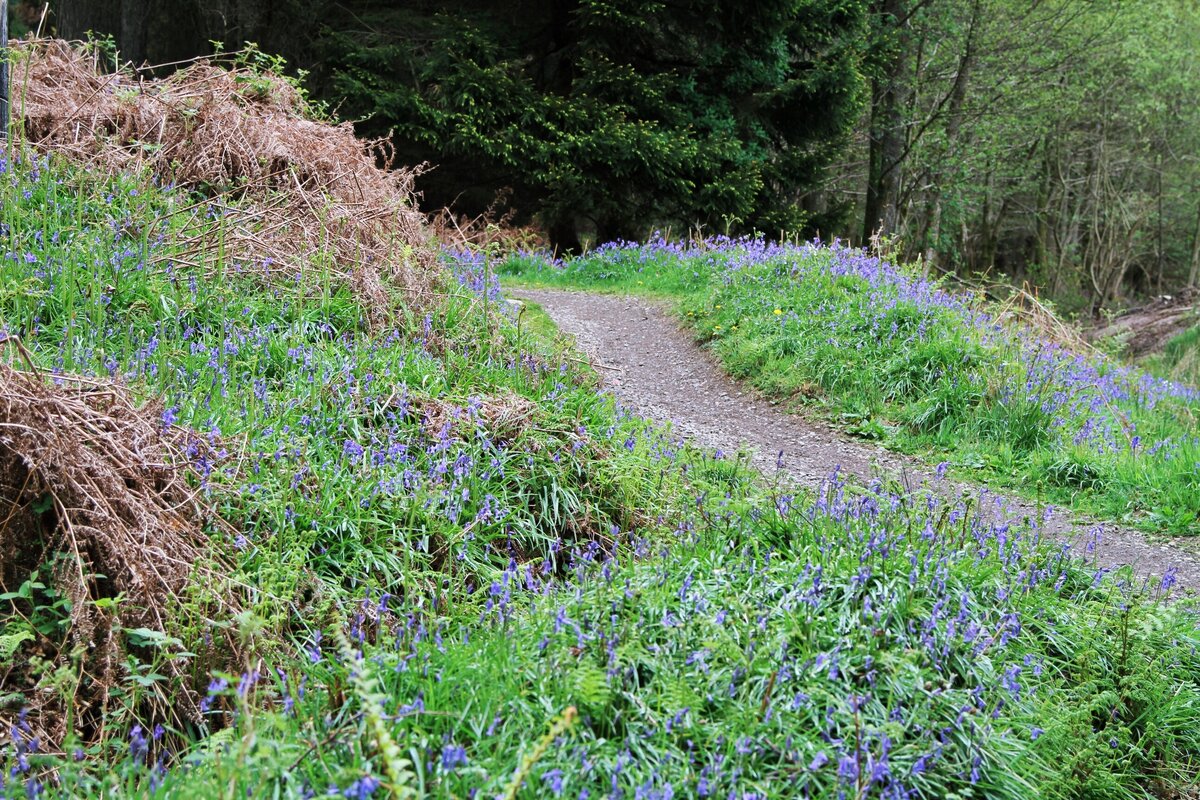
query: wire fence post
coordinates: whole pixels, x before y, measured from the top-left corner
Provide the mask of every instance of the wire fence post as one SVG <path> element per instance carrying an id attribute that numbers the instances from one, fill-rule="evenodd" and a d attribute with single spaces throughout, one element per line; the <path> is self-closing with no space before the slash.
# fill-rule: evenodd
<path id="1" fill-rule="evenodd" d="M 9 46 L 8 23 L 8 0 L 0 0 L 0 139 L 8 141 L 9 114 L 9 71 L 8 60 Z"/>

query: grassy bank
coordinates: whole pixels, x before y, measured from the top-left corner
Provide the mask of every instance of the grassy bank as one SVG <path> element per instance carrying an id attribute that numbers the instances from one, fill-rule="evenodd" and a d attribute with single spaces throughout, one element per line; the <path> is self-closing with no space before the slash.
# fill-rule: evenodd
<path id="1" fill-rule="evenodd" d="M 244 607 L 235 618 L 203 618 L 204 607 L 176 609 L 188 626 L 125 631 L 127 660 L 107 676 L 89 675 L 46 575 L 72 556 L 49 552 L 21 586 L 2 586 L 0 637 L 8 740 L 3 742 L 4 796 L 221 797 L 960 797 L 1160 797 L 1195 781 L 1200 740 L 1200 636 L 1191 613 L 1160 600 L 1170 587 L 1107 574 L 1040 536 L 1035 522 L 993 523 L 973 505 L 832 482 L 820 496 L 796 495 L 730 459 L 704 454 L 617 408 L 536 317 L 517 320 L 505 310 L 480 258 L 446 254 L 449 295 L 381 330 L 368 325 L 361 301 L 317 264 L 289 280 L 211 249 L 200 260 L 180 244 L 201 228 L 222 237 L 221 211 L 139 177 L 102 180 L 56 163 L 23 158 L 0 169 L 0 320 L 53 386 L 56 375 L 81 374 L 158 405 L 162 427 L 188 429 L 198 444 L 188 455 L 197 501 L 211 510 L 207 535 Z M 779 301 L 788 262 L 745 262 L 745 284 L 760 274 L 755 305 L 729 251 L 693 255 L 652 255 L 688 295 L 685 312 L 729 353 L 753 329 L 776 349 L 805 318 Z M 29 708 L 45 693 L 60 693 L 67 708 L 103 678 L 110 699 L 98 728 L 67 722 L 65 736 L 48 740 Z M 194 673 L 187 687 L 163 663 L 188 663 L 224 631 L 241 642 L 236 668 Z M 144 699 L 198 690 L 201 714 L 175 722 Z M 967 310 L 898 306 L 897 326 L 947 325 Z M 851 274 L 829 278 L 867 296 L 871 281 Z M 867 370 L 840 348 L 846 373 Z"/>
<path id="2" fill-rule="evenodd" d="M 1170 339 L 1163 348 L 1163 352 L 1147 360 L 1146 366 L 1155 373 L 1174 380 L 1200 386 L 1200 325 L 1184 330 Z"/>
<path id="3" fill-rule="evenodd" d="M 969 296 L 949 292 L 906 269 L 839 245 L 776 246 L 759 242 L 716 240 L 692 245 L 662 242 L 609 245 L 561 265 L 535 256 L 512 258 L 500 269 L 512 279 L 547 285 L 648 293 L 677 300 L 680 316 L 730 373 L 773 395 L 816 410 L 854 433 L 937 462 L 946 460 L 969 475 L 1154 530 L 1182 534 L 1200 533 L 1200 442 L 1195 431 L 1200 392 L 1193 386 L 1166 381 L 1093 352 L 1076 350 L 999 315 L 997 309 Z"/>

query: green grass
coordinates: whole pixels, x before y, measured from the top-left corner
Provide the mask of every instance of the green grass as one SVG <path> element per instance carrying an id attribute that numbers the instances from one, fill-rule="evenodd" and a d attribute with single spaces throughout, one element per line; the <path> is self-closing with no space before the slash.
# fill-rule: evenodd
<path id="1" fill-rule="evenodd" d="M 46 178 L 21 211 L 74 234 L 44 246 L 18 241 L 12 252 L 36 252 L 36 262 L 8 259 L 0 269 L 4 320 L 45 367 L 70 372 L 113 376 L 129 383 L 136 393 L 161 397 L 175 419 L 218 438 L 226 450 L 226 461 L 210 466 L 209 485 L 229 513 L 244 519 L 247 559 L 256 557 L 260 536 L 272 554 L 303 553 L 311 567 L 348 585 L 384 583 L 418 591 L 422 573 L 457 548 L 462 580 L 502 567 L 509 554 L 493 546 L 501 539 L 527 557 L 539 555 L 569 527 L 571 514 L 608 525 L 611 511 L 638 506 L 626 492 L 639 492 L 642 461 L 607 439 L 640 435 L 645 426 L 635 420 L 613 421 L 611 409 L 582 374 L 563 384 L 556 355 L 533 348 L 514 369 L 515 325 L 491 331 L 482 328 L 481 299 L 464 292 L 405 330 L 372 339 L 349 289 L 320 282 L 265 286 L 249 267 L 225 269 L 221 280 L 181 269 L 167 246 L 153 248 L 150 238 L 171 233 L 148 225 L 136 235 L 85 232 L 113 227 L 110 220 L 160 216 L 167 210 L 146 186 L 128 180 L 98 190 L 89 203 L 51 205 L 57 220 L 42 210 L 56 202 Z M 460 518 L 478 515 L 489 492 L 500 508 L 521 510 L 521 516 L 479 524 L 468 542 L 456 542 Z M 490 412 L 524 408 L 522 399 L 530 401 L 528 417 L 492 425 Z M 417 547 L 395 547 L 402 531 L 422 531 Z M 411 495 L 399 484 L 425 483 Z M 295 587 L 275 586 L 287 596 Z"/>
<path id="2" fill-rule="evenodd" d="M 1171 687 L 1161 675 L 1197 674 L 1194 622 L 1148 602 L 1118 611 L 1111 588 L 1091 590 L 1089 575 L 1067 568 L 1064 591 L 1041 585 L 1011 597 L 999 591 L 999 563 L 955 560 L 944 576 L 936 558 L 911 581 L 907 547 L 876 559 L 864 581 L 857 538 L 872 535 L 869 516 L 847 530 L 829 519 L 806 525 L 799 514 L 777 514 L 760 495 L 651 562 L 579 564 L 574 585 L 530 600 L 516 596 L 523 569 L 514 570 L 481 621 L 438 615 L 389 619 L 394 626 L 365 639 L 361 664 L 397 718 L 390 730 L 414 765 L 415 783 L 434 796 L 461 797 L 473 789 L 498 797 L 509 783 L 518 758 L 559 711 L 575 706 L 580 720 L 537 761 L 526 795 L 562 796 L 604 796 L 615 787 L 631 796 L 662 796 L 669 784 L 677 795 L 829 796 L 859 786 L 864 796 L 887 796 L 866 777 L 881 763 L 925 797 L 1136 797 L 1140 780 L 1180 784 L 1190 780 L 1186 754 L 1196 747 L 1197 692 L 1193 684 Z M 354 724 L 331 725 L 324 697 L 296 697 L 295 678 L 258 687 L 224 761 L 199 748 L 195 772 L 167 776 L 162 794 L 205 797 L 220 791 L 349 784 L 380 765 Z M 309 679 L 337 685 L 346 664 L 327 658 L 306 670 Z M 941 617 L 926 581 L 943 580 L 959 607 Z M 954 627 L 958 612 L 981 628 L 973 648 Z M 328 733 L 320 761 L 303 759 L 308 747 Z M 863 777 L 838 778 L 840 752 L 843 772 L 863 770 Z M 1029 622 L 1025 632 L 1012 625 L 1013 615 Z"/>
<path id="3" fill-rule="evenodd" d="M 812 410 L 853 433 L 933 462 L 948 461 L 960 474 L 1160 533 L 1200 533 L 1200 446 L 1196 425 L 1200 393 L 1194 386 L 1169 382 L 1095 354 L 1077 354 L 1039 338 L 1038 333 L 997 322 L 994 309 L 973 298 L 948 293 L 912 272 L 843 247 L 785 246 L 718 240 L 693 246 L 663 242 L 603 248 L 561 265 L 533 256 L 516 256 L 498 268 L 506 281 L 604 291 L 635 292 L 669 298 L 698 340 L 710 348 L 729 373 L 796 407 Z M 1182 342 L 1172 352 L 1189 352 Z"/>
<path id="4" fill-rule="evenodd" d="M 503 310 L 474 255 L 446 256 L 464 289 L 389 331 L 369 331 L 353 294 L 330 280 L 273 282 L 217 257 L 193 264 L 177 249 L 182 226 L 209 226 L 220 237 L 220 218 L 170 216 L 186 199 L 133 176 L 104 181 L 63 165 L 25 161 L 0 176 L 0 320 L 44 369 L 115 377 L 137 396 L 161 401 L 167 417 L 211 439 L 217 454 L 194 453 L 199 498 L 227 522 L 208 531 L 247 596 L 244 615 L 211 623 L 241 635 L 247 655 L 235 671 L 203 675 L 204 719 L 159 732 L 139 699 L 153 679 L 145 651 L 130 652 L 103 732 L 72 729 L 63 741 L 36 741 L 16 713 L 30 693 L 61 692 L 70 704 L 76 655 L 57 608 L 36 593 L 0 599 L 0 650 L 6 675 L 34 675 L 0 707 L 18 740 L 1 753 L 4 796 L 213 797 L 608 797 L 1154 797 L 1195 783 L 1200 745 L 1200 635 L 1192 612 L 1162 600 L 1167 587 L 1104 571 L 1042 538 L 1030 523 L 988 524 L 970 498 L 949 506 L 932 495 L 833 483 L 819 496 L 797 494 L 748 470 L 745 459 L 707 454 L 616 407 L 533 304 L 516 320 Z M 746 304 L 736 319 L 759 315 L 772 359 L 792 336 L 769 337 L 779 296 L 766 284 L 761 299 L 703 295 L 699 269 L 676 277 L 699 327 L 731 329 L 730 300 Z M 932 344 L 887 368 L 911 398 L 929 397 L 931 374 L 959 365 Z M 841 371 L 814 360 L 832 386 L 864 369 L 851 359 Z M 213 631 L 191 630 L 181 660 Z M 855 283 L 834 281 L 826 290 L 854 297 Z M 904 326 L 941 319 L 897 311 Z M 709 335 L 719 346 L 748 346 L 749 340 Z M 44 628 L 34 644 L 20 635 L 33 622 Z"/>
<path id="5" fill-rule="evenodd" d="M 1200 386 L 1200 325 L 1196 325 L 1181 332 L 1168 341 L 1164 347 L 1163 352 L 1147 360 L 1146 368 L 1168 379 Z"/>

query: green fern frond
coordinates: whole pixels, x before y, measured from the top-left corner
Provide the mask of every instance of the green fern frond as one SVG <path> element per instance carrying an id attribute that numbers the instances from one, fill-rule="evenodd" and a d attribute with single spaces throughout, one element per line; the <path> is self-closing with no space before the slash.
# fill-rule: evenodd
<path id="1" fill-rule="evenodd" d="M 553 720 L 547 733 L 537 742 L 532 751 L 525 756 L 503 796 L 504 800 L 515 800 L 518 791 L 536 764 L 544 755 L 556 739 L 572 727 L 577 717 L 577 709 L 573 706 L 569 706 L 557 717 Z"/>
<path id="2" fill-rule="evenodd" d="M 369 736 L 382 761 L 383 770 L 387 779 L 384 785 L 393 799 L 406 800 L 418 797 L 410 760 L 402 756 L 400 748 L 393 739 L 381 711 L 386 698 L 379 690 L 369 671 L 368 665 L 351 643 L 344 631 L 344 624 L 338 624 L 334 627 L 336 640 L 343 662 L 351 666 L 350 681 L 352 690 L 362 709 Z M 338 614 L 338 623 L 343 621 Z"/>

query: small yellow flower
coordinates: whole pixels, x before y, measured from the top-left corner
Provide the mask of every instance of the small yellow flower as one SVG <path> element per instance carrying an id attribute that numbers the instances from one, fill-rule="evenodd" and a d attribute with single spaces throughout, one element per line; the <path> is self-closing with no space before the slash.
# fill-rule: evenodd
<path id="1" fill-rule="evenodd" d="M 783 311 L 779 308 L 775 308 L 773 313 L 775 314 L 773 315 L 779 316 L 783 314 Z"/>
<path id="2" fill-rule="evenodd" d="M 721 304 L 717 304 L 716 306 L 715 304 L 715 309 L 719 310 L 720 308 L 721 310 L 722 306 Z"/>
<path id="3" fill-rule="evenodd" d="M 718 325 L 713 327 L 714 332 L 718 332 L 722 330 L 722 326 Z"/>

